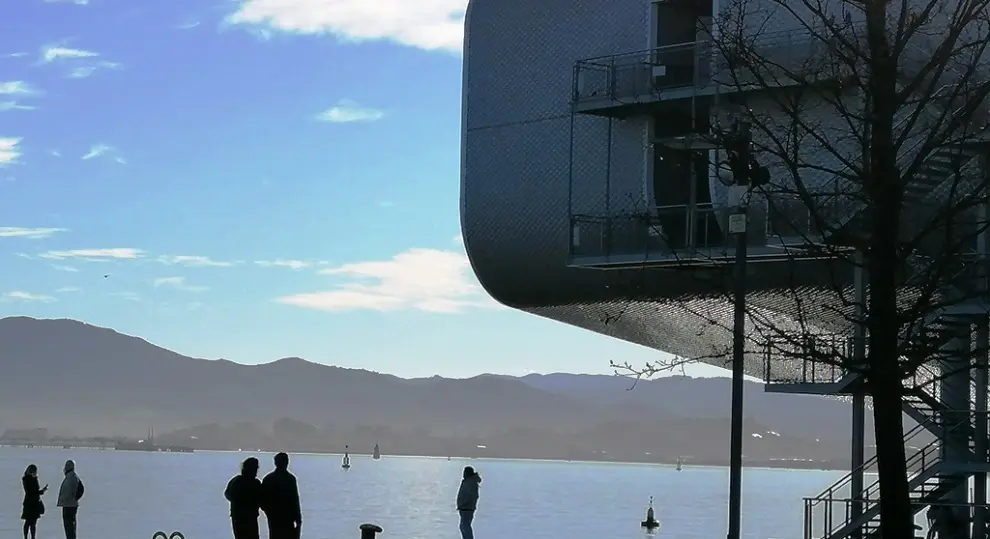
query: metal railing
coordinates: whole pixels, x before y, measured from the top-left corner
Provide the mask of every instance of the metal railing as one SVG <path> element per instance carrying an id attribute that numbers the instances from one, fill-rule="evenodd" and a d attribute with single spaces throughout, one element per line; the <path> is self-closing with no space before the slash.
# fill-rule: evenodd
<path id="1" fill-rule="evenodd" d="M 833 500 L 839 508 L 836 515 L 851 515 L 855 506 L 859 504 L 863 505 L 865 511 L 878 511 L 879 500 L 865 501 L 850 498 Z M 990 510 L 990 504 L 977 502 L 967 503 L 951 503 L 939 502 L 939 506 L 952 508 L 957 511 L 966 513 L 965 519 L 971 522 L 975 521 L 975 513 L 977 509 Z M 816 523 L 808 518 L 809 513 L 805 510 L 804 529 L 804 539 L 827 539 L 829 535 L 816 534 Z M 881 533 L 878 519 L 875 518 L 863 523 L 864 537 L 880 537 Z M 921 539 L 927 536 L 931 524 L 927 519 L 922 519 L 923 524 L 919 524 L 916 516 L 915 523 L 916 536 Z M 913 507 L 915 515 L 929 505 L 916 502 Z M 805 497 L 806 508 L 811 500 Z"/>
<path id="2" fill-rule="evenodd" d="M 851 482 L 852 472 L 830 488 L 813 498 L 805 498 L 805 535 L 806 539 L 831 537 L 852 524 L 854 518 L 861 518 L 866 522 L 871 519 L 879 507 L 880 485 L 879 479 L 866 486 L 859 497 L 849 497 L 837 498 L 838 490 Z M 909 473 L 915 476 L 909 481 L 913 484 L 912 491 L 927 483 L 928 477 L 925 473 L 933 470 L 934 466 L 942 462 L 942 451 L 943 439 L 935 439 L 907 458 L 905 463 Z M 988 412 L 962 411 L 958 419 L 945 426 L 944 434 L 949 435 L 960 429 L 972 429 L 977 421 L 987 422 Z M 816 517 L 820 517 L 823 533 L 816 535 L 809 526 L 816 521 Z M 912 438 L 918 436 L 925 424 L 921 424 L 910 431 Z M 863 470 L 876 465 L 876 457 L 864 464 Z M 918 503 L 928 503 L 924 495 L 914 497 Z M 861 503 L 862 510 L 857 517 L 853 507 Z M 836 506 L 841 509 L 836 513 Z M 977 457 L 970 452 L 969 456 Z"/>
<path id="3" fill-rule="evenodd" d="M 840 364 L 851 355 L 852 338 L 844 335 L 797 336 L 795 339 L 771 338 L 764 344 L 764 358 L 763 379 L 766 384 L 816 384 L 837 383 L 850 373 Z M 787 371 L 787 374 L 774 376 L 773 372 L 775 368 Z"/>
<path id="4" fill-rule="evenodd" d="M 716 43 L 708 39 L 673 44 L 647 49 L 580 60 L 575 64 L 572 100 L 575 104 L 593 100 L 632 101 L 667 90 L 688 87 L 707 87 L 716 83 L 729 86 L 747 84 L 745 72 L 784 69 L 800 70 L 810 60 L 827 58 L 834 41 L 822 36 L 823 30 L 812 31 L 802 28 L 775 32 L 761 33 L 735 43 L 728 40 Z M 725 81 L 717 81 L 716 74 L 732 69 L 733 75 Z M 743 57 L 759 58 L 759 66 L 740 66 L 747 63 Z M 849 37 L 854 37 L 854 32 L 849 29 Z"/>
<path id="5" fill-rule="evenodd" d="M 574 214 L 570 220 L 570 257 L 602 257 L 640 255 L 647 259 L 651 256 L 669 257 L 674 256 L 688 257 L 701 251 L 727 247 L 727 220 L 732 210 L 727 207 L 716 207 L 709 202 L 692 206 L 683 204 L 653 207 L 652 211 L 634 212 L 606 215 Z M 751 205 L 748 210 L 749 229 L 747 233 L 750 245 L 766 245 L 765 231 L 766 205 Z"/>
<path id="6" fill-rule="evenodd" d="M 665 206 L 655 208 L 653 212 L 630 213 L 611 215 L 575 215 L 571 216 L 570 251 L 571 257 L 601 257 L 631 255 L 647 257 L 651 255 L 688 255 L 692 250 L 726 246 L 726 236 L 720 223 L 726 219 L 728 209 L 718 209 L 710 204 L 700 204 L 693 207 L 685 205 Z"/>

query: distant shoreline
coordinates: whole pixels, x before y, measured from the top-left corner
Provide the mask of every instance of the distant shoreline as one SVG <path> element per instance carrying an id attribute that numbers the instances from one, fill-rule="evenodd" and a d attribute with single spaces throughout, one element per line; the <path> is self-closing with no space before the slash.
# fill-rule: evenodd
<path id="1" fill-rule="evenodd" d="M 630 465 L 640 465 L 675 468 L 677 461 L 616 460 L 600 459 L 581 459 L 571 460 L 559 458 L 505 457 L 490 455 L 474 457 L 459 455 L 446 456 L 398 453 L 383 455 L 383 458 L 424 458 L 438 460 L 449 459 L 453 460 L 506 461 Z M 836 462 L 819 462 L 779 459 L 754 459 L 743 462 L 745 468 L 803 471 L 825 471 L 846 472 L 850 469 L 848 465 L 843 466 Z M 133 451 L 129 449 L 118 449 L 111 447 L 95 447 L 85 446 L 65 448 L 38 442 L 32 448 L 20 444 L 8 445 L 0 441 L 0 449 L 22 449 L 68 451 Z M 728 468 L 728 462 L 685 459 L 681 462 L 683 467 Z M 260 449 L 254 450 L 203 448 L 194 452 L 227 453 L 276 453 L 282 449 Z M 299 450 L 290 450 L 292 454 L 342 457 L 343 453 Z M 357 457 L 371 459 L 371 454 L 359 453 L 349 453 L 353 457 Z M 135 449 L 133 452 L 150 452 Z"/>

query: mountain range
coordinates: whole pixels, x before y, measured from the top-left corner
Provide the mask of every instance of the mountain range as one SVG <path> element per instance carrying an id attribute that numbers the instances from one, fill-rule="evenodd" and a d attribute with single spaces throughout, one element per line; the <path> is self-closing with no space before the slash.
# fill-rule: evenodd
<path id="1" fill-rule="evenodd" d="M 668 461 L 682 455 L 693 455 L 700 461 L 715 462 L 728 453 L 729 379 L 674 376 L 636 382 L 619 376 L 568 374 L 532 374 L 520 377 L 486 374 L 467 379 L 426 378 L 408 379 L 366 370 L 340 368 L 293 357 L 251 366 L 222 359 L 208 360 L 183 356 L 138 338 L 73 320 L 11 317 L 0 320 L 0 428 L 43 428 L 70 436 L 143 436 L 151 427 L 174 441 L 223 449 L 279 444 L 294 450 L 328 450 L 350 442 L 368 445 L 388 437 L 390 453 L 430 454 L 479 453 L 489 456 L 548 458 L 590 458 Z M 747 382 L 745 403 L 747 458 L 760 461 L 802 459 L 843 464 L 848 460 L 851 407 L 838 399 L 765 393 L 762 384 Z"/>

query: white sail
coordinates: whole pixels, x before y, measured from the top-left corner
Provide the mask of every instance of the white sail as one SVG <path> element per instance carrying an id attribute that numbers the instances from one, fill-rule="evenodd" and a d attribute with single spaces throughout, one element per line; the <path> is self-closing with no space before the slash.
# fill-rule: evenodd
<path id="1" fill-rule="evenodd" d="M 345 452 L 342 461 L 342 468 L 346 469 L 350 468 L 350 460 L 348 448 L 349 447 L 345 446 Z"/>
<path id="2" fill-rule="evenodd" d="M 375 460 L 377 460 L 381 458 L 380 448 L 378 444 L 376 443 L 374 447 L 372 458 Z"/>

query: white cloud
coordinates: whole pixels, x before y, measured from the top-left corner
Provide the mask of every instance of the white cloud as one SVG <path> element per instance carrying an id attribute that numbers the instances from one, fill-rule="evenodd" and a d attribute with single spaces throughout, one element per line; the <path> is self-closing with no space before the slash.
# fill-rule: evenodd
<path id="1" fill-rule="evenodd" d="M 85 66 L 74 67 L 68 72 L 67 77 L 77 79 L 87 78 L 99 70 L 106 69 L 121 69 L 121 64 L 116 62 L 102 61 L 98 61 Z"/>
<path id="2" fill-rule="evenodd" d="M 131 248 L 104 248 L 102 249 L 91 249 L 57 250 L 50 251 L 37 255 L 41 258 L 53 260 L 61 260 L 74 259 L 92 261 L 103 261 L 115 259 L 128 260 L 141 258 L 145 255 L 143 250 Z"/>
<path id="3" fill-rule="evenodd" d="M 326 122 L 337 123 L 368 122 L 372 122 L 382 119 L 385 115 L 383 111 L 372 108 L 363 107 L 352 101 L 348 100 L 341 100 L 334 106 L 316 116 L 317 120 Z"/>
<path id="4" fill-rule="evenodd" d="M 74 273 L 80 271 L 76 268 L 71 266 L 52 264 L 51 267 L 58 271 Z"/>
<path id="5" fill-rule="evenodd" d="M 188 21 L 184 23 L 177 25 L 175 29 L 185 30 L 194 29 L 202 24 L 198 21 L 192 20 L 194 21 Z"/>
<path id="6" fill-rule="evenodd" d="M 28 95 L 36 93 L 31 85 L 24 81 L 18 80 L 12 81 L 0 82 L 0 95 Z"/>
<path id="7" fill-rule="evenodd" d="M 81 288 L 73 286 L 65 286 L 67 287 L 62 287 L 55 290 L 56 293 L 71 293 L 80 292 Z"/>
<path id="8" fill-rule="evenodd" d="M 120 292 L 114 292 L 109 295 L 120 298 L 129 301 L 139 302 L 142 299 L 141 296 L 133 292 L 125 291 Z"/>
<path id="9" fill-rule="evenodd" d="M 82 6 L 88 5 L 90 0 L 44 0 L 45 3 L 67 3 Z"/>
<path id="10" fill-rule="evenodd" d="M 227 24 L 244 25 L 252 28 L 298 34 L 329 34 L 343 40 L 355 42 L 379 40 L 388 40 L 404 45 L 430 50 L 460 51 L 462 47 L 464 18 L 468 0 L 240 0 L 238 9 L 226 18 Z"/>
<path id="11" fill-rule="evenodd" d="M 0 166 L 14 163 L 17 161 L 21 154 L 18 146 L 22 138 L 4 137 L 0 137 Z"/>
<path id="12" fill-rule="evenodd" d="M 439 313 L 455 313 L 471 308 L 491 308 L 499 306 L 483 290 L 474 277 L 466 255 L 461 252 L 422 248 L 406 250 L 389 260 L 360 262 L 322 270 L 321 274 L 336 276 L 346 280 L 329 291 L 305 293 L 279 298 L 277 302 L 308 308 L 329 311 L 372 310 L 381 311 L 418 310 Z"/>
<path id="13" fill-rule="evenodd" d="M 5 301 L 35 302 L 50 303 L 57 301 L 54 297 L 47 295 L 34 294 L 32 293 L 21 291 L 11 291 L 3 295 L 2 298 Z"/>
<path id="14" fill-rule="evenodd" d="M 254 264 L 263 267 L 273 267 L 286 268 L 294 270 L 306 269 L 317 265 L 324 264 L 321 262 L 315 262 L 290 259 L 277 259 L 273 260 L 263 260 L 255 261 Z"/>
<path id="15" fill-rule="evenodd" d="M 17 110 L 34 110 L 38 107 L 31 105 L 25 105 L 20 103 L 16 101 L 0 101 L 0 112 L 10 111 Z"/>
<path id="16" fill-rule="evenodd" d="M 86 58 L 90 58 L 99 57 L 98 53 L 91 51 L 54 45 L 50 45 L 42 48 L 40 61 L 43 63 L 50 63 L 61 60 L 76 60 Z"/>
<path id="17" fill-rule="evenodd" d="M 124 165 L 126 162 L 116 149 L 112 146 L 105 144 L 93 144 L 89 151 L 80 158 L 83 160 L 90 160 L 96 158 L 104 157 Z"/>
<path id="18" fill-rule="evenodd" d="M 158 257 L 158 261 L 164 264 L 173 265 L 180 265 L 188 267 L 229 267 L 234 265 L 234 262 L 221 261 L 217 261 L 205 256 L 189 255 L 164 255 Z"/>
<path id="19" fill-rule="evenodd" d="M 15 227 L 0 227 L 0 238 L 16 238 L 39 239 L 47 238 L 57 233 L 66 232 L 66 228 L 37 228 Z"/>
<path id="20" fill-rule="evenodd" d="M 153 280 L 153 286 L 157 288 L 165 286 L 173 288 L 177 290 L 192 292 L 202 292 L 208 290 L 209 288 L 205 286 L 191 285 L 187 284 L 184 277 L 164 277 Z"/>

